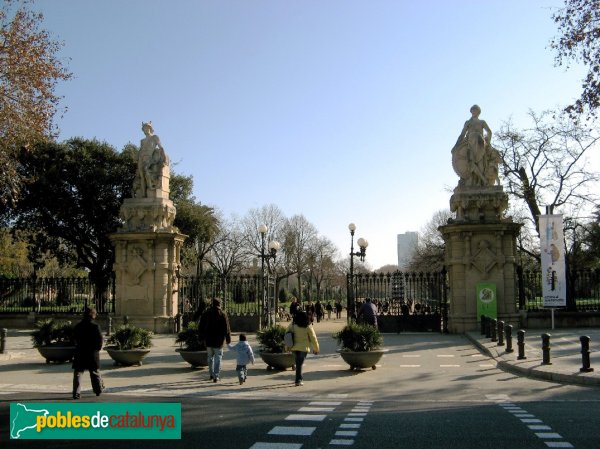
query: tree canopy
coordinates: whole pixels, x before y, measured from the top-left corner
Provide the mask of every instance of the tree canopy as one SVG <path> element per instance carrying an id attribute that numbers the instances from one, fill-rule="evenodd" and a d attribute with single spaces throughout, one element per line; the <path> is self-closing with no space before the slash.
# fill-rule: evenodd
<path id="1" fill-rule="evenodd" d="M 17 7 L 15 1 L 5 0 L 0 11 L 0 205 L 14 205 L 19 193 L 21 182 L 20 174 L 17 168 L 18 153 L 24 148 L 31 151 L 35 142 L 55 137 L 56 131 L 52 121 L 58 110 L 60 98 L 54 91 L 59 81 L 68 80 L 71 76 L 57 55 L 63 44 L 52 39 L 48 31 L 41 28 L 44 15 L 28 10 L 26 2 Z"/>
<path id="2" fill-rule="evenodd" d="M 27 230 L 36 236 L 38 251 L 52 250 L 56 252 L 62 247 L 75 254 L 77 266 L 88 269 L 91 278 L 102 291 L 112 273 L 113 249 L 108 235 L 116 231 L 120 224 L 119 210 L 124 198 L 130 196 L 136 165 L 134 153 L 126 151 L 120 153 L 106 143 L 78 138 L 74 138 L 63 143 L 43 142 L 36 145 L 33 151 L 23 152 L 20 158 L 22 178 L 26 180 L 22 188 L 21 196 L 12 214 L 15 229 Z"/>
<path id="3" fill-rule="evenodd" d="M 600 105 L 600 2 L 596 0 L 565 0 L 565 7 L 552 16 L 557 26 L 560 34 L 550 44 L 557 51 L 556 61 L 557 65 L 568 65 L 572 62 L 582 62 L 587 68 L 588 72 L 582 83 L 582 92 L 580 98 L 566 109 L 572 114 L 583 114 L 586 110 L 594 114 Z"/>

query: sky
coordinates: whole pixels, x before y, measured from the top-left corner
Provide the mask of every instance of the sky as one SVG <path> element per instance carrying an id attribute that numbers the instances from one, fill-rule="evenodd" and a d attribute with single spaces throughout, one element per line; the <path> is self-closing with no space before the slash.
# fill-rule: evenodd
<path id="1" fill-rule="evenodd" d="M 567 105 L 579 96 L 584 69 L 556 67 L 550 41 L 558 32 L 551 15 L 563 4 L 561 0 L 303 0 L 36 0 L 32 9 L 45 13 L 44 27 L 65 44 L 60 54 L 74 77 L 57 87 L 67 111 L 56 122 L 60 130 L 59 141 L 78 136 L 106 141 L 119 150 L 129 142 L 140 144 L 142 121 L 151 121 L 178 174 L 193 175 L 196 200 L 219 209 L 224 216 L 243 216 L 251 209 L 274 203 L 289 217 L 301 213 L 340 249 L 340 258 L 350 252 L 349 222 L 356 223 L 356 236 L 369 240 L 366 261 L 372 269 L 397 262 L 396 234 L 421 230 L 437 211 L 449 208 L 449 197 L 459 181 L 451 166 L 451 151 L 473 104 L 481 105 L 483 118 L 495 132 L 507 119 L 523 129 L 529 125 L 526 114 Z"/>

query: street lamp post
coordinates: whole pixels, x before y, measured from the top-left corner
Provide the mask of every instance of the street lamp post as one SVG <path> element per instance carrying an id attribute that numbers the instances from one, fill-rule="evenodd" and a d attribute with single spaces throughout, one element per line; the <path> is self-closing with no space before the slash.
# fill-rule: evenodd
<path id="1" fill-rule="evenodd" d="M 270 242 L 268 246 L 269 252 L 266 254 L 266 235 L 268 231 L 268 227 L 264 224 L 262 224 L 257 228 L 261 236 L 261 252 L 259 256 L 261 259 L 261 281 L 262 301 L 263 315 L 261 321 L 261 325 L 266 326 L 274 323 L 274 320 L 270 312 L 270 308 L 268 303 L 267 290 L 265 279 L 265 260 L 271 259 L 275 260 L 277 251 L 280 249 L 280 243 L 274 240 Z"/>
<path id="2" fill-rule="evenodd" d="M 351 236 L 350 266 L 350 271 L 348 284 L 347 307 L 347 319 L 350 323 L 356 316 L 354 292 L 354 262 L 353 260 L 355 256 L 359 257 L 362 263 L 364 261 L 366 254 L 366 249 L 368 245 L 368 241 L 363 238 L 359 238 L 357 242 L 361 251 L 354 252 L 354 234 L 357 226 L 351 222 L 348 226 Z"/>

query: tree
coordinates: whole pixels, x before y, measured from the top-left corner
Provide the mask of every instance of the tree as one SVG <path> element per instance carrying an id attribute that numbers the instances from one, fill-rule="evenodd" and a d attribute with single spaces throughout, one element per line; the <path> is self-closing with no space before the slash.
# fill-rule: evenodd
<path id="1" fill-rule="evenodd" d="M 298 290 L 302 296 L 302 276 L 307 267 L 307 259 L 309 255 L 309 249 L 311 244 L 318 234 L 316 228 L 301 214 L 295 215 L 286 221 L 283 231 L 284 240 L 282 245 L 285 251 L 287 259 L 293 271 L 297 274 L 298 284 Z"/>
<path id="2" fill-rule="evenodd" d="M 448 221 L 453 215 L 449 209 L 444 209 L 436 212 L 420 232 L 417 246 L 408 267 L 410 271 L 423 272 L 439 271 L 443 268 L 445 261 L 445 244 L 441 234 L 438 228 L 448 223 Z"/>
<path id="3" fill-rule="evenodd" d="M 600 5 L 598 0 L 565 0 L 565 7 L 551 17 L 558 24 L 559 36 L 551 41 L 551 47 L 557 52 L 556 59 L 556 64 L 560 66 L 564 64 L 568 67 L 571 62 L 580 62 L 587 67 L 588 72 L 582 83 L 582 92 L 580 97 L 574 104 L 567 107 L 566 111 L 572 115 L 581 114 L 586 110 L 594 115 L 600 105 Z"/>
<path id="4" fill-rule="evenodd" d="M 557 213 L 559 208 L 565 213 L 575 214 L 579 211 L 589 210 L 598 200 L 597 192 L 600 175 L 589 168 L 587 157 L 593 150 L 599 138 L 596 133 L 569 119 L 563 113 L 555 114 L 548 112 L 537 114 L 530 110 L 529 115 L 533 123 L 531 128 L 521 130 L 515 129 L 510 122 L 504 124 L 496 136 L 495 144 L 501 155 L 501 171 L 504 177 L 503 182 L 508 194 L 527 205 L 529 212 L 529 219 L 539 234 L 538 219 L 544 205 L 551 206 Z"/>
<path id="5" fill-rule="evenodd" d="M 170 185 L 171 197 L 176 208 L 176 215 L 174 224 L 187 238 L 184 244 L 184 251 L 188 259 L 192 258 L 195 264 L 197 277 L 202 275 L 203 261 L 214 245 L 216 236 L 218 235 L 220 226 L 219 219 L 214 209 L 197 201 L 193 194 L 193 178 L 189 176 L 178 175 L 171 173 Z"/>
<path id="6" fill-rule="evenodd" d="M 130 195 L 136 168 L 136 160 L 130 151 L 119 153 L 107 143 L 79 138 L 73 138 L 61 144 L 49 142 L 38 143 L 32 151 L 22 152 L 20 159 L 20 175 L 27 181 L 23 185 L 20 198 L 12 214 L 15 228 L 28 231 L 34 236 L 39 251 L 49 250 L 59 255 L 71 252 L 75 255 L 77 266 L 87 269 L 98 294 L 105 294 L 112 272 L 113 248 L 108 236 L 120 227 L 119 210 L 124 198 Z"/>
<path id="7" fill-rule="evenodd" d="M 327 237 L 316 237 L 309 245 L 307 260 L 307 267 L 310 282 L 314 281 L 316 290 L 316 299 L 322 299 L 322 288 L 326 283 L 334 278 L 336 266 L 334 260 L 337 250 L 334 244 Z"/>
<path id="8" fill-rule="evenodd" d="M 31 150 L 36 142 L 49 139 L 56 135 L 53 119 L 57 112 L 60 98 L 54 91 L 59 81 L 68 80 L 71 76 L 57 55 L 63 44 L 52 39 L 48 31 L 42 29 L 43 15 L 27 9 L 26 2 L 16 8 L 15 1 L 5 0 L 0 11 L 0 196 L 0 206 L 14 205 L 19 194 L 22 179 L 17 168 L 18 153 L 24 148 Z"/>
<path id="9" fill-rule="evenodd" d="M 210 264 L 218 271 L 221 276 L 226 277 L 237 271 L 242 269 L 245 261 L 243 244 L 244 238 L 238 223 L 233 219 L 228 222 L 222 221 L 214 244 L 211 250 L 211 260 Z"/>

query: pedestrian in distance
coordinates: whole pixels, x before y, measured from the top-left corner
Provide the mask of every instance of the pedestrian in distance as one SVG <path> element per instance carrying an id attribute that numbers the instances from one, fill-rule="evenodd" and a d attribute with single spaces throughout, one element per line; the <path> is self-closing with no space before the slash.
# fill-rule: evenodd
<path id="1" fill-rule="evenodd" d="M 327 302 L 326 307 L 325 306 L 327 313 L 327 320 L 330 320 L 333 308 L 330 302 Z"/>
<path id="2" fill-rule="evenodd" d="M 292 301 L 290 305 L 290 310 L 289 308 L 291 318 L 293 319 L 293 318 L 296 313 L 300 308 L 297 298 L 293 297 Z"/>
<path id="3" fill-rule="evenodd" d="M 310 324 L 308 314 L 302 311 L 298 311 L 294 317 L 292 324 L 289 325 L 286 332 L 291 331 L 294 335 L 294 343 L 290 350 L 295 355 L 295 385 L 299 386 L 303 385 L 303 377 L 302 370 L 304 361 L 308 353 L 312 350 L 315 355 L 319 353 L 319 343 L 313 328 Z"/>
<path id="4" fill-rule="evenodd" d="M 336 315 L 336 319 L 341 319 L 341 315 L 343 308 L 343 307 L 340 301 L 338 299 L 335 304 Z"/>
<path id="5" fill-rule="evenodd" d="M 81 377 L 85 370 L 89 371 L 93 391 L 98 396 L 102 393 L 104 386 L 102 378 L 99 371 L 100 365 L 100 358 L 99 353 L 103 344 L 103 337 L 99 325 L 94 321 L 97 315 L 95 308 L 86 308 L 84 312 L 83 318 L 74 328 L 74 339 L 76 348 L 72 366 L 74 371 L 73 378 L 73 388 L 72 395 L 75 400 L 79 399 L 81 394 Z"/>
<path id="6" fill-rule="evenodd" d="M 235 344 L 229 343 L 228 348 L 236 352 L 236 371 L 240 385 L 246 381 L 247 377 L 247 367 L 248 363 L 254 364 L 255 361 L 253 351 L 250 345 L 247 341 L 247 337 L 242 332 L 239 336 L 239 341 Z"/>
<path id="7" fill-rule="evenodd" d="M 361 306 L 358 313 L 357 320 L 361 320 L 366 324 L 368 324 L 377 328 L 378 324 L 377 319 L 378 310 L 376 305 L 372 302 L 371 298 L 366 298 L 365 302 Z"/>
<path id="8" fill-rule="evenodd" d="M 200 335 L 204 340 L 206 345 L 210 379 L 215 383 L 219 382 L 220 378 L 220 370 L 224 343 L 231 344 L 231 335 L 229 321 L 227 315 L 221 308 L 221 303 L 219 299 L 215 298 L 212 302 L 212 306 L 202 314 L 199 325 Z"/>

